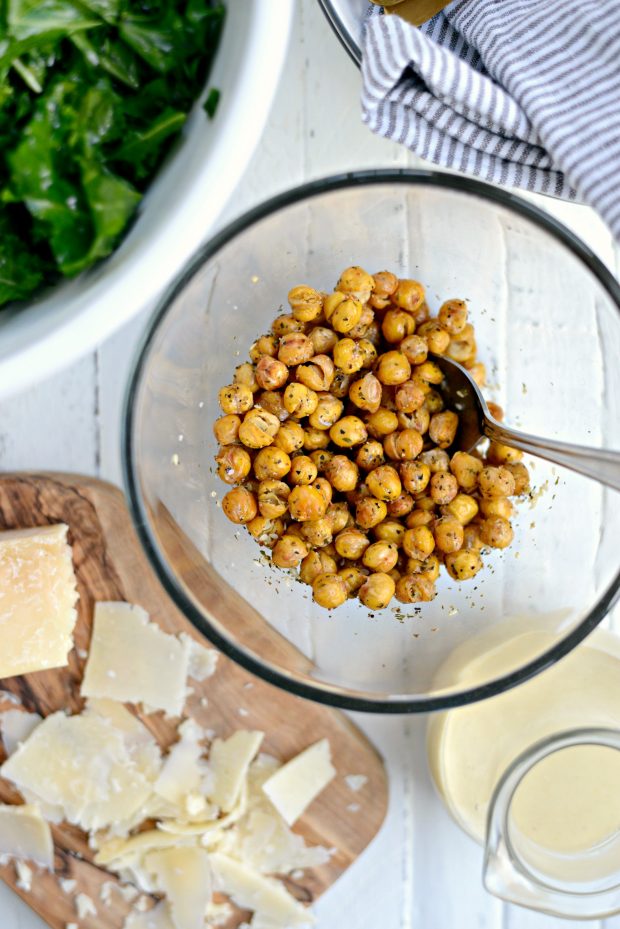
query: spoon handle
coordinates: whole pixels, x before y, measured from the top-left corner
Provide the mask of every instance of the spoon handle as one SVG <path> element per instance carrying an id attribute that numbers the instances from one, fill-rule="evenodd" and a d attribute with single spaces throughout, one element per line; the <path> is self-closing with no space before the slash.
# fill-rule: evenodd
<path id="1" fill-rule="evenodd" d="M 620 492 L 620 452 L 602 449 L 595 449 L 536 437 L 512 429 L 489 418 L 485 418 L 482 428 L 484 435 L 492 440 L 545 459 L 596 480 Z"/>

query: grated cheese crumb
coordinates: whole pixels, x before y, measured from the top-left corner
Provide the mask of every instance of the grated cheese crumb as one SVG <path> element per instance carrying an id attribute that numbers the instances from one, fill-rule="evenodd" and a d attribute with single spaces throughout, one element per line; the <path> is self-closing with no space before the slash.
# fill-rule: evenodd
<path id="1" fill-rule="evenodd" d="M 17 876 L 16 886 L 25 892 L 30 892 L 32 885 L 32 880 L 33 874 L 32 869 L 21 860 L 15 860 L 15 869 Z"/>
<path id="2" fill-rule="evenodd" d="M 75 906 L 79 919 L 83 919 L 90 915 L 95 916 L 97 915 L 97 910 L 93 901 L 86 893 L 78 893 L 75 899 Z"/>
<path id="3" fill-rule="evenodd" d="M 357 792 L 367 783 L 368 779 L 366 775 L 355 774 L 345 775 L 344 779 L 346 783 L 350 790 Z"/>
<path id="4" fill-rule="evenodd" d="M 75 889 L 77 885 L 77 881 L 73 879 L 65 878 L 60 878 L 58 882 L 63 892 L 67 894 L 71 894 Z"/>

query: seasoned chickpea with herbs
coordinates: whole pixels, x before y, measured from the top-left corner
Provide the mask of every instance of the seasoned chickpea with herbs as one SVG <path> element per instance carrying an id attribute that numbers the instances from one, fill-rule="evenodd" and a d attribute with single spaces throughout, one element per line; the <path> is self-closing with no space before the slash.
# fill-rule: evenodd
<path id="1" fill-rule="evenodd" d="M 475 334 L 464 300 L 447 299 L 433 316 L 421 284 L 383 270 L 373 275 L 357 265 L 344 269 L 332 293 L 302 283 L 287 294 L 291 312 L 275 317 L 270 332 L 259 337 L 249 350 L 250 359 L 235 367 L 233 382 L 219 391 L 222 414 L 212 427 L 220 448 L 215 458 L 219 477 L 233 488 L 222 498 L 222 510 L 233 523 L 245 524 L 251 537 L 271 551 L 274 566 L 297 570 L 300 581 L 312 585 L 315 603 L 330 610 L 355 596 L 367 610 L 385 609 L 394 596 L 405 605 L 432 601 L 441 569 L 456 581 L 466 581 L 482 569 L 481 551 L 506 547 L 512 540 L 513 496 L 529 491 L 529 475 L 519 452 L 493 441 L 486 452 L 448 454 L 458 435 L 459 414 L 446 406 L 438 357 L 444 354 L 466 366 L 479 385 L 486 383 L 485 366 L 478 358 Z M 491 414 L 501 420 L 504 411 L 490 402 Z"/>

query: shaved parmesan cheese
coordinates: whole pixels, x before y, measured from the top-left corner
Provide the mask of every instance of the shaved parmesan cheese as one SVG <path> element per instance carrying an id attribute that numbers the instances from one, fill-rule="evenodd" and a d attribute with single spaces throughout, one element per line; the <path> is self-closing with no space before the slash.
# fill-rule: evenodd
<path id="1" fill-rule="evenodd" d="M 130 861 L 135 862 L 139 861 L 145 853 L 157 849 L 162 849 L 187 844 L 176 834 L 168 833 L 155 829 L 138 833 L 126 839 L 113 838 L 104 842 L 95 856 L 95 864 L 103 866 L 111 866 L 115 869 L 126 864 Z"/>
<path id="2" fill-rule="evenodd" d="M 205 912 L 205 916 L 208 926 L 217 927 L 225 924 L 233 917 L 233 907 L 228 903 L 216 903 L 212 901 L 207 905 Z"/>
<path id="3" fill-rule="evenodd" d="M 31 713 L 14 709 L 4 711 L 0 715 L 0 731 L 7 756 L 12 754 L 21 742 L 25 740 L 42 719 L 37 713 Z"/>
<path id="4" fill-rule="evenodd" d="M 312 915 L 287 891 L 283 885 L 272 879 L 263 876 L 239 862 L 218 852 L 210 854 L 209 858 L 214 875 L 216 888 L 229 896 L 240 908 L 253 910 L 262 917 L 272 920 L 284 926 L 306 925 L 313 922 Z"/>
<path id="5" fill-rule="evenodd" d="M 178 847 L 150 852 L 145 859 L 145 867 L 154 875 L 156 888 L 165 894 L 170 906 L 172 921 L 176 929 L 203 929 L 205 909 L 212 896 L 212 885 L 208 854 L 205 850 L 197 847 L 178 848 Z"/>
<path id="6" fill-rule="evenodd" d="M 212 676 L 216 669 L 218 654 L 214 649 L 204 647 L 186 633 L 181 633 L 178 638 L 185 646 L 188 651 L 188 675 L 195 680 L 201 682 Z"/>
<path id="7" fill-rule="evenodd" d="M 97 916 L 97 909 L 92 899 L 86 893 L 77 893 L 75 900 L 75 905 L 78 916 L 80 920 L 92 915 L 93 916 Z"/>
<path id="8" fill-rule="evenodd" d="M 15 868 L 17 877 L 16 884 L 17 887 L 25 892 L 30 892 L 32 885 L 32 880 L 33 872 L 22 860 L 15 860 Z"/>
<path id="9" fill-rule="evenodd" d="M 238 798 L 250 764 L 257 753 L 265 733 L 239 730 L 226 740 L 216 739 L 212 744 L 209 759 L 210 765 L 213 775 L 213 786 L 209 794 L 210 799 L 215 803 L 225 812 L 232 810 Z"/>
<path id="10" fill-rule="evenodd" d="M 126 603 L 96 603 L 91 644 L 81 689 L 82 696 L 105 697 L 115 700 L 137 703 L 175 715 L 181 714 L 185 700 L 185 687 L 190 657 L 189 649 L 174 636 L 166 633 L 149 620 L 148 614 L 140 607 Z"/>
<path id="11" fill-rule="evenodd" d="M 22 793 L 62 811 L 65 819 L 87 830 L 98 830 L 130 817 L 148 797 L 159 768 L 159 750 L 145 729 L 137 741 L 135 733 L 127 734 L 112 726 L 110 720 L 93 713 L 70 717 L 58 712 L 46 718 L 4 764 L 0 770 L 1 775 L 13 782 Z M 142 726 L 132 716 L 132 726 Z"/>
<path id="12" fill-rule="evenodd" d="M 265 782 L 262 789 L 288 824 L 292 825 L 316 797 L 334 777 L 336 772 L 331 762 L 329 742 L 323 739 L 302 752 L 282 767 Z"/>
<path id="13" fill-rule="evenodd" d="M 265 874 L 287 874 L 298 868 L 316 867 L 330 860 L 329 850 L 321 846 L 307 847 L 302 836 L 292 832 L 281 817 L 265 799 L 264 807 L 252 810 L 238 825 L 236 829 L 227 831 L 218 845 L 218 850 Z"/>
<path id="14" fill-rule="evenodd" d="M 36 807 L 28 805 L 0 805 L 0 854 L 21 859 L 28 859 L 51 870 L 53 866 L 53 843 L 50 828 Z"/>
<path id="15" fill-rule="evenodd" d="M 72 635 L 77 616 L 75 607 L 78 598 L 70 548 L 66 541 L 68 526 L 62 524 L 0 533 L 0 638 L 2 645 L 0 652 L 0 678 L 68 665 L 68 652 L 73 648 Z"/>
<path id="16" fill-rule="evenodd" d="M 168 904 L 163 900 L 153 908 L 143 913 L 136 911 L 131 912 L 127 917 L 123 925 L 123 929 L 175 929 L 174 925 L 171 918 Z"/>
<path id="17" fill-rule="evenodd" d="M 181 737 L 180 741 L 173 745 L 164 761 L 160 774 L 154 786 L 155 792 L 169 802 L 183 807 L 189 815 L 188 796 L 199 792 L 202 780 L 207 771 L 206 761 L 202 760 L 204 750 L 201 742 L 204 738 L 204 732 L 193 720 L 189 719 L 182 723 L 178 730 Z M 207 803 L 203 800 L 202 804 L 198 804 L 197 813 L 203 812 Z"/>

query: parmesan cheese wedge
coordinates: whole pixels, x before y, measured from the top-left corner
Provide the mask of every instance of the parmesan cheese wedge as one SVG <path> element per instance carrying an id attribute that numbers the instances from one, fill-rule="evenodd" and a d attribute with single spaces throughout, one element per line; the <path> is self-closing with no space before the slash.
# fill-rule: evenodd
<path id="1" fill-rule="evenodd" d="M 145 868 L 154 875 L 156 888 L 165 894 L 169 903 L 174 929 L 204 929 L 205 911 L 212 896 L 212 882 L 208 854 L 204 849 L 197 847 L 179 847 L 150 852 L 145 859 Z"/>
<path id="2" fill-rule="evenodd" d="M 51 870 L 53 866 L 53 843 L 49 825 L 42 817 L 38 809 L 30 805 L 0 805 L 0 855 L 30 860 L 41 866 Z"/>
<path id="3" fill-rule="evenodd" d="M 36 713 L 31 713 L 13 709 L 4 711 L 0 715 L 0 731 L 7 756 L 12 755 L 20 743 L 24 741 L 43 719 Z"/>
<path id="4" fill-rule="evenodd" d="M 292 825 L 303 813 L 310 804 L 335 776 L 336 771 L 331 762 L 330 749 L 328 739 L 323 739 L 306 749 L 278 770 L 263 784 L 262 789 L 288 825 Z"/>
<path id="5" fill-rule="evenodd" d="M 239 730 L 226 740 L 216 739 L 212 743 L 209 759 L 213 779 L 213 783 L 209 793 L 209 798 L 225 812 L 230 812 L 237 802 L 250 765 L 257 753 L 264 737 L 264 732 Z"/>
<path id="6" fill-rule="evenodd" d="M 67 665 L 69 652 L 73 646 L 72 635 L 77 617 L 75 606 L 78 598 L 71 551 L 66 539 L 68 527 L 63 524 L 0 533 L 0 658 L 0 678 L 8 677 Z"/>
<path id="7" fill-rule="evenodd" d="M 150 708 L 163 710 L 172 715 L 180 715 L 186 696 L 186 681 L 189 669 L 190 649 L 174 636 L 166 633 L 149 620 L 148 614 L 139 606 L 118 602 L 100 602 L 95 605 L 93 632 L 81 690 L 83 696 L 113 699 L 122 702 L 141 703 Z"/>
<path id="8" fill-rule="evenodd" d="M 221 853 L 214 852 L 208 856 L 213 871 L 216 889 L 228 895 L 239 908 L 254 910 L 258 916 L 274 922 L 279 926 L 286 927 L 309 924 L 313 922 L 312 914 L 305 908 L 286 890 L 284 886 L 273 879 L 265 877 L 242 863 Z"/>

